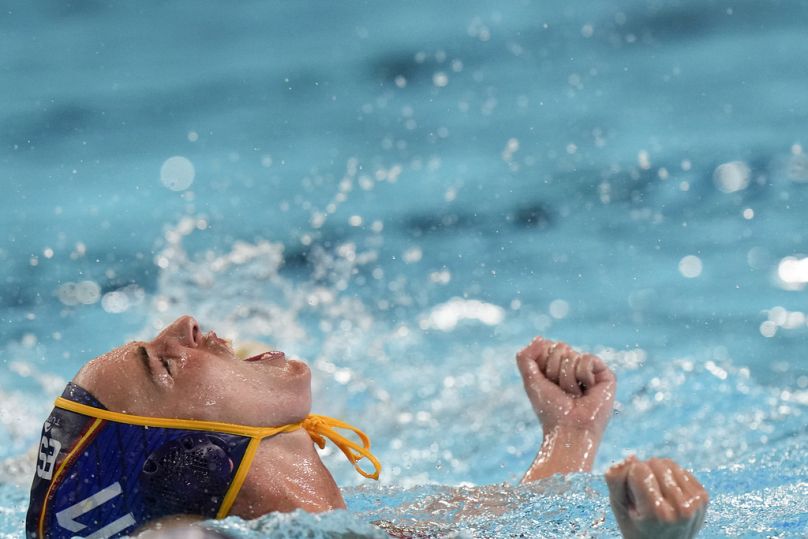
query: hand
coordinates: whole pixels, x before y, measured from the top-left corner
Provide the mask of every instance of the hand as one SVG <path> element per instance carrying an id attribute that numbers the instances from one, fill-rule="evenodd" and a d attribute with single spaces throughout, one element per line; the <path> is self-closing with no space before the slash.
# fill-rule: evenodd
<path id="1" fill-rule="evenodd" d="M 615 376 L 598 357 L 588 354 L 579 354 L 566 344 L 554 342 L 537 337 L 533 342 L 517 354 L 517 363 L 524 382 L 525 391 L 546 433 L 561 428 L 585 430 L 601 437 L 612 412 L 616 381 Z"/>
<path id="2" fill-rule="evenodd" d="M 643 462 L 632 456 L 623 462 L 614 466 L 607 471 L 605 478 L 609 489 L 611 505 L 624 538 L 629 539 L 651 538 L 658 539 L 687 539 L 695 537 L 703 524 L 709 499 L 707 492 L 694 476 L 669 459 L 653 459 Z"/>

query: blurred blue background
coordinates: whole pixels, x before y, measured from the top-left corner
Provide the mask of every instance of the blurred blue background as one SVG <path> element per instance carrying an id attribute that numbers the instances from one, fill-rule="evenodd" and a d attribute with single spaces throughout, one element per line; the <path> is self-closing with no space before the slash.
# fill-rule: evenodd
<path id="1" fill-rule="evenodd" d="M 17 457 L 34 441 L 52 395 L 86 360 L 132 337 L 148 337 L 179 313 L 190 312 L 221 333 L 271 342 L 311 360 L 325 413 L 376 414 L 368 429 L 382 433 L 381 453 L 406 464 L 388 476 L 389 482 L 488 483 L 513 478 L 529 461 L 538 435 L 510 360 L 518 348 L 539 333 L 603 354 L 623 378 L 612 446 L 599 462 L 600 469 L 629 449 L 671 453 L 690 466 L 714 471 L 752 451 L 791 461 L 796 478 L 807 469 L 804 448 L 795 459 L 771 439 L 805 440 L 808 249 L 808 38 L 808 2 L 796 0 L 575 2 L 395 2 L 4 2 L 0 18 L 0 227 L 0 431 L 5 430 L 0 456 Z M 798 486 L 783 472 L 791 514 L 808 514 Z M 515 412 L 519 429 L 490 430 L 482 419 Z M 482 437 L 474 449 L 441 437 L 449 421 L 462 437 Z M 790 533 L 807 521 L 787 524 L 773 516 L 768 533 Z M 471 466 L 491 447 L 501 448 L 489 466 Z M 684 441 L 712 428 L 714 445 Z M 23 499 L 25 488 L 4 487 L 11 500 Z M 744 518 L 729 511 L 727 522 Z"/>

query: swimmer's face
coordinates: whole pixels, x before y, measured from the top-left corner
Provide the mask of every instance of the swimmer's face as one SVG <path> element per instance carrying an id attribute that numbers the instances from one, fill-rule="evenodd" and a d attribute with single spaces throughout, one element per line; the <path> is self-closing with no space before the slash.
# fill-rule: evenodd
<path id="1" fill-rule="evenodd" d="M 132 342 L 111 351 L 89 362 L 74 378 L 75 383 L 92 393 L 110 410 L 145 416 L 206 420 L 258 426 L 274 426 L 299 422 L 309 414 L 311 405 L 310 370 L 304 363 L 287 359 L 282 352 L 271 352 L 254 361 L 237 359 L 231 347 L 212 332 L 203 335 L 193 317 L 185 316 L 176 320 L 150 342 Z"/>

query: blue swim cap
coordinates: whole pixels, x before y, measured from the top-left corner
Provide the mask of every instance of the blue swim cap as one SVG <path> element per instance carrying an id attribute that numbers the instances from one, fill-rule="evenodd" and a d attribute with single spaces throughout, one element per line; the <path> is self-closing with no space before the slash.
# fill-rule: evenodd
<path id="1" fill-rule="evenodd" d="M 216 516 L 251 440 L 244 436 L 135 425 L 102 420 L 55 407 L 43 426 L 37 465 L 26 522 L 28 537 L 72 538 L 78 535 L 94 539 L 109 538 L 132 532 L 149 521 L 176 514 L 188 514 L 211 518 Z M 88 392 L 71 382 L 63 393 L 62 398 L 103 410 L 107 409 Z"/>
<path id="2" fill-rule="evenodd" d="M 260 442 L 265 438 L 303 428 L 322 449 L 327 438 L 337 445 L 359 473 L 377 480 L 382 466 L 372 454 L 368 437 L 355 427 L 330 417 L 311 414 L 300 423 L 271 427 L 257 427 L 218 422 L 138 416 L 109 411 L 87 391 L 70 382 L 43 425 L 26 523 L 26 533 L 29 538 L 70 539 L 78 536 L 87 539 L 108 539 L 136 531 L 150 521 L 171 515 L 195 515 L 205 518 L 223 518 L 227 516 L 244 481 Z M 361 445 L 335 432 L 337 428 L 352 431 L 361 440 Z M 368 459 L 376 469 L 368 473 L 356 463 L 362 459 Z"/>

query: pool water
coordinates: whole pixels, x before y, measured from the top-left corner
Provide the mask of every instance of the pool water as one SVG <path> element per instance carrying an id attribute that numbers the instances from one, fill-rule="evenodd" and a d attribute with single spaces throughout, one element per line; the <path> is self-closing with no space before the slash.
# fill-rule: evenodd
<path id="1" fill-rule="evenodd" d="M 148 338 L 179 314 L 190 313 L 223 336 L 267 342 L 308 361 L 314 373 L 315 410 L 362 426 L 385 467 L 380 484 L 368 484 L 330 450 L 323 456 L 346 492 L 349 513 L 270 515 L 249 523 L 233 517 L 215 525 L 238 537 L 383 533 L 368 523 L 382 521 L 432 534 L 461 536 L 614 537 L 616 529 L 600 473 L 627 454 L 672 457 L 695 472 L 712 494 L 704 537 L 802 537 L 808 534 L 808 301 L 808 125 L 806 1 L 624 1 L 607 3 L 459 2 L 295 4 L 179 2 L 157 6 L 10 2 L 0 15 L 3 197 L 0 201 L 0 537 L 20 536 L 33 464 L 28 456 L 54 396 L 85 361 L 130 338 Z M 619 376 L 617 405 L 593 473 L 516 487 L 540 443 L 540 428 L 522 391 L 512 356 L 537 333 L 601 355 Z"/>

